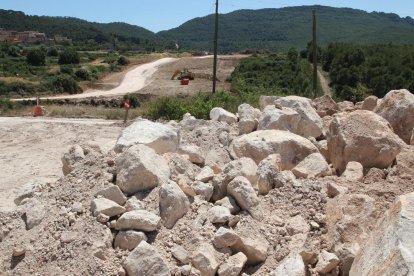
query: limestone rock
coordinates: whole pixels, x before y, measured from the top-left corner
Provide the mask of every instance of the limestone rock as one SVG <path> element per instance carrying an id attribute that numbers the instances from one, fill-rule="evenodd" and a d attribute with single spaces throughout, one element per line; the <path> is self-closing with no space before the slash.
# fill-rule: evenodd
<path id="1" fill-rule="evenodd" d="M 192 261 L 192 265 L 196 268 L 201 272 L 201 275 L 209 276 L 213 276 L 216 274 L 219 264 L 218 260 L 216 259 L 214 247 L 209 244 L 204 244 L 200 246 L 199 245 L 199 249 L 193 253 Z"/>
<path id="2" fill-rule="evenodd" d="M 283 97 L 275 101 L 275 104 L 283 107 L 287 107 L 292 109 L 301 115 L 301 119 L 298 124 L 297 134 L 306 137 L 318 137 L 322 135 L 322 121 L 320 117 L 312 106 L 310 100 L 306 98 L 297 96 L 289 96 Z"/>
<path id="3" fill-rule="evenodd" d="M 24 199 L 33 197 L 35 195 L 36 189 L 34 183 L 28 183 L 25 185 L 24 186 L 22 191 L 17 193 L 15 199 L 14 198 L 14 202 L 18 207 Z"/>
<path id="4" fill-rule="evenodd" d="M 127 199 L 120 189 L 117 185 L 113 185 L 100 191 L 95 194 L 95 196 L 103 196 L 103 197 L 113 201 L 120 205 L 124 205 L 126 203 Z"/>
<path id="5" fill-rule="evenodd" d="M 213 243 L 217 248 L 221 248 L 230 247 L 234 245 L 239 242 L 240 242 L 240 238 L 234 230 L 225 228 L 224 227 L 220 227 L 217 231 L 214 236 Z"/>
<path id="6" fill-rule="evenodd" d="M 226 262 L 221 265 L 218 271 L 218 275 L 221 276 L 238 276 L 242 270 L 244 266 L 247 261 L 247 257 L 241 252 L 229 257 Z"/>
<path id="7" fill-rule="evenodd" d="M 290 171 L 282 171 L 278 173 L 277 173 L 275 177 L 274 182 L 275 188 L 283 187 L 289 184 L 293 185 L 294 187 L 297 182 L 297 180 L 294 174 Z"/>
<path id="8" fill-rule="evenodd" d="M 313 102 L 315 104 L 317 112 L 320 117 L 331 116 L 339 111 L 339 108 L 336 102 L 329 95 L 325 95 L 314 99 Z"/>
<path id="9" fill-rule="evenodd" d="M 233 180 L 237 176 L 243 176 L 247 178 L 251 183 L 256 184 L 257 178 L 256 174 L 257 170 L 257 166 L 255 162 L 250 158 L 243 158 L 245 157 L 229 162 L 225 167 L 221 174 L 213 178 L 213 184 L 214 188 L 213 199 L 216 200 L 222 199 L 227 193 L 227 186 L 229 182 Z"/>
<path id="10" fill-rule="evenodd" d="M 187 197 L 177 184 L 172 181 L 167 182 L 169 183 L 163 184 L 159 192 L 159 199 L 160 215 L 164 222 L 164 226 L 169 229 L 173 228 L 176 222 L 186 214 L 189 208 L 190 203 Z"/>
<path id="11" fill-rule="evenodd" d="M 242 176 L 239 176 L 235 178 L 228 184 L 227 189 L 228 194 L 232 196 L 236 201 L 241 208 L 248 211 L 252 216 L 258 218 L 256 213 L 256 208 L 259 203 L 259 199 L 256 194 L 253 188 L 248 179 Z"/>
<path id="12" fill-rule="evenodd" d="M 260 110 L 264 110 L 266 106 L 273 105 L 274 105 L 276 100 L 280 98 L 280 96 L 265 96 L 261 95 L 259 99 L 259 102 Z"/>
<path id="13" fill-rule="evenodd" d="M 125 207 L 127 212 L 135 210 L 141 210 L 145 209 L 144 203 L 136 198 L 137 197 L 132 197 L 128 199 L 124 207 Z"/>
<path id="14" fill-rule="evenodd" d="M 267 252 L 269 245 L 267 241 L 263 238 L 259 236 L 254 237 L 241 237 L 240 241 L 238 241 L 235 245 L 231 246 L 231 249 L 236 252 L 242 252 L 246 255 L 247 259 L 247 265 L 254 265 L 264 261 L 267 259 Z"/>
<path id="15" fill-rule="evenodd" d="M 155 214 L 144 210 L 133 210 L 135 211 L 126 212 L 117 220 L 116 225 L 116 230 L 139 230 L 147 232 L 154 231 L 159 227 L 161 218 Z"/>
<path id="16" fill-rule="evenodd" d="M 198 181 L 196 181 L 191 186 L 194 191 L 196 195 L 200 195 L 207 201 L 209 201 L 211 198 L 213 194 L 214 189 L 212 185 L 211 184 Z"/>
<path id="17" fill-rule="evenodd" d="M 230 146 L 231 155 L 235 158 L 249 157 L 254 160 L 257 164 L 271 154 L 279 154 L 282 158 L 282 163 L 287 165 L 284 169 L 288 170 L 293 168 L 298 163 L 311 153 L 318 152 L 317 148 L 307 139 L 295 134 L 286 131 L 278 130 L 262 130 L 241 136 L 233 140 L 232 144 Z"/>
<path id="18" fill-rule="evenodd" d="M 144 145 L 135 145 L 126 150 L 117 160 L 117 184 L 124 193 L 131 194 L 150 189 L 167 182 L 170 176 L 170 170 L 166 161 L 153 150 Z"/>
<path id="19" fill-rule="evenodd" d="M 410 145 L 414 145 L 414 127 L 413 129 L 410 141 Z"/>
<path id="20" fill-rule="evenodd" d="M 44 206 L 38 199 L 34 198 L 26 198 L 28 199 L 24 199 L 21 203 L 24 207 L 25 212 L 26 216 L 26 226 L 27 230 L 29 230 L 40 224 L 45 216 L 45 208 Z"/>
<path id="21" fill-rule="evenodd" d="M 182 246 L 178 245 L 174 245 L 171 249 L 171 252 L 174 257 L 175 258 L 183 264 L 188 264 L 190 261 L 189 255 L 187 251 Z"/>
<path id="22" fill-rule="evenodd" d="M 404 89 L 400 90 L 393 90 L 386 94 L 379 105 L 374 111 L 388 121 L 396 134 L 409 145 L 410 139 L 412 135 L 412 131 L 414 127 L 414 95 L 407 90 Z"/>
<path id="23" fill-rule="evenodd" d="M 135 122 L 131 125 L 124 129 L 121 134 L 116 143 L 114 150 L 117 152 L 121 152 L 134 145 L 139 144 L 143 144 L 152 149 L 159 154 L 170 152 L 175 152 L 177 149 L 179 141 L 179 134 L 178 130 L 170 126 L 163 124 L 146 120 L 140 120 Z"/>
<path id="24" fill-rule="evenodd" d="M 124 267 L 126 270 L 128 275 L 145 276 L 149 275 L 166 276 L 170 276 L 170 272 L 168 266 L 161 256 L 153 246 L 149 245 L 146 241 L 142 241 L 131 253 L 127 258 L 124 263 Z"/>
<path id="25" fill-rule="evenodd" d="M 328 146 L 331 160 L 334 167 L 341 173 L 345 170 L 346 164 L 351 161 L 356 161 L 362 164 L 366 168 L 374 167 L 381 168 L 386 168 L 391 165 L 393 161 L 401 149 L 404 143 L 396 134 L 394 134 L 387 121 L 374 113 L 370 111 L 358 110 L 351 113 L 341 113 L 336 115 L 330 126 L 329 132 L 327 136 Z"/>
<path id="26" fill-rule="evenodd" d="M 347 192 L 348 188 L 338 185 L 335 183 L 329 182 L 327 185 L 327 194 L 329 198 L 333 198 L 341 194 L 345 194 Z"/>
<path id="27" fill-rule="evenodd" d="M 371 95 L 364 99 L 361 109 L 364 110 L 375 111 L 373 110 L 377 107 L 378 97 Z"/>
<path id="28" fill-rule="evenodd" d="M 335 254 L 327 252 L 326 250 L 322 250 L 319 256 L 318 262 L 315 268 L 318 272 L 322 274 L 326 274 L 332 271 L 339 263 L 340 262 L 338 258 Z"/>
<path id="29" fill-rule="evenodd" d="M 225 207 L 230 210 L 230 211 L 233 215 L 239 212 L 240 211 L 240 207 L 238 206 L 233 197 L 229 196 L 227 196 L 221 199 L 216 201 L 215 204 L 216 205 L 222 206 Z"/>
<path id="30" fill-rule="evenodd" d="M 350 112 L 355 110 L 356 109 L 354 104 L 352 103 L 354 102 L 346 101 L 342 101 L 344 102 L 339 102 L 337 103 L 340 111 L 345 112 Z"/>
<path id="31" fill-rule="evenodd" d="M 258 123 L 256 116 L 257 113 L 253 107 L 248 104 L 243 104 L 238 107 L 239 121 L 238 125 L 239 127 L 239 135 L 251 133 L 252 131 L 256 130 Z"/>
<path id="32" fill-rule="evenodd" d="M 295 254 L 287 257 L 282 261 L 274 271 L 270 273 L 270 276 L 306 276 L 306 268 L 301 256 L 299 254 Z"/>
<path id="33" fill-rule="evenodd" d="M 302 233 L 306 234 L 310 231 L 310 227 L 306 220 L 300 215 L 296 215 L 296 216 L 289 218 L 286 225 L 286 229 L 290 236 L 297 234 Z"/>
<path id="34" fill-rule="evenodd" d="M 351 161 L 350 163 L 349 161 L 344 172 L 341 176 L 342 177 L 348 180 L 353 181 L 357 181 L 362 182 L 363 176 L 364 178 L 363 171 L 363 167 L 359 162 Z"/>
<path id="35" fill-rule="evenodd" d="M 227 222 L 232 216 L 230 212 L 226 207 L 220 206 L 214 206 L 208 210 L 208 218 L 211 223 L 216 224 L 223 224 Z"/>
<path id="36" fill-rule="evenodd" d="M 270 155 L 259 163 L 257 171 L 257 186 L 259 194 L 266 195 L 269 191 L 275 187 L 275 178 L 277 174 L 280 170 L 281 157 L 277 154 Z"/>
<path id="37" fill-rule="evenodd" d="M 120 215 L 124 213 L 125 213 L 126 209 L 115 202 L 106 198 L 95 198 L 91 203 L 91 209 L 92 213 L 94 216 L 98 216 L 99 214 L 103 214 L 109 217 Z"/>
<path id="38" fill-rule="evenodd" d="M 258 130 L 269 130 L 273 129 L 278 130 L 284 130 L 292 132 L 298 134 L 298 127 L 301 117 L 296 111 L 290 108 L 283 108 L 279 109 L 272 105 L 265 107 L 261 116 L 259 120 Z"/>
<path id="39" fill-rule="evenodd" d="M 234 114 L 229 112 L 224 109 L 219 107 L 214 107 L 210 112 L 210 119 L 214 121 L 225 122 L 229 124 L 235 123 L 237 122 L 237 118 Z"/>
<path id="40" fill-rule="evenodd" d="M 185 154 L 188 155 L 190 163 L 191 162 L 197 164 L 203 164 L 205 160 L 205 158 L 201 150 L 198 146 L 194 145 L 184 145 L 186 146 L 181 145 L 178 152 L 181 154 Z"/>
<path id="41" fill-rule="evenodd" d="M 142 232 L 140 232 L 132 230 L 127 230 L 129 231 L 120 231 L 116 236 L 114 242 L 114 248 L 119 248 L 128 250 L 132 251 L 134 249 L 143 241 L 147 241 L 147 239 L 146 235 Z"/>
<path id="42" fill-rule="evenodd" d="M 312 178 L 329 175 L 328 174 L 332 171 L 331 170 L 329 166 L 324 157 L 319 153 L 312 153 L 306 157 L 296 166 L 292 170 L 293 174 L 298 178 L 300 177 L 305 178 Z"/>
<path id="43" fill-rule="evenodd" d="M 74 167 L 76 163 L 82 161 L 85 157 L 84 151 L 81 146 L 77 144 L 73 146 L 62 156 L 61 160 L 63 165 L 62 168 L 63 174 L 66 175 L 73 171 Z"/>
<path id="44" fill-rule="evenodd" d="M 209 166 L 205 166 L 201 171 L 195 178 L 196 181 L 207 182 L 213 179 L 214 175 L 215 175 L 213 169 L 212 170 Z"/>
<path id="45" fill-rule="evenodd" d="M 414 193 L 410 193 L 399 197 L 378 223 L 362 247 L 362 249 L 356 257 L 350 271 L 350 275 L 414 275 L 414 269 Z"/>

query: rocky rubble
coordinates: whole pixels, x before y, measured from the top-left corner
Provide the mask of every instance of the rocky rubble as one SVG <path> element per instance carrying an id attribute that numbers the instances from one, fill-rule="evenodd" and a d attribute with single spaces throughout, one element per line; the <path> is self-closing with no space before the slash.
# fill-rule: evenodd
<path id="1" fill-rule="evenodd" d="M 313 101 L 299 97 L 277 97 L 262 99 L 263 112 L 245 104 L 239 107 L 238 116 L 220 108 L 212 110 L 212 121 L 198 120 L 187 113 L 181 122 L 155 123 L 139 120 L 124 130 L 114 150 L 104 155 L 99 149 L 80 144 L 73 147 L 61 158 L 66 175 L 54 184 L 29 187 L 16 197 L 17 206 L 13 212 L 0 215 L 0 275 L 13 275 L 285 275 L 374 275 L 409 274 L 413 272 L 412 248 L 414 173 L 414 148 L 406 144 L 395 134 L 387 121 L 372 111 L 356 110 L 360 106 L 370 110 L 374 105 L 371 99 L 358 106 L 348 103 L 335 104 L 328 96 Z M 394 101 L 386 101 L 389 108 Z"/>

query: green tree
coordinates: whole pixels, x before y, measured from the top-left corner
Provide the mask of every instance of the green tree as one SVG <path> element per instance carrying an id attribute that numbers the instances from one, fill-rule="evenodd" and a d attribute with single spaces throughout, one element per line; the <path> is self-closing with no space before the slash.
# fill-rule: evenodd
<path id="1" fill-rule="evenodd" d="M 73 49 L 67 48 L 69 49 L 65 49 L 59 56 L 59 60 L 58 63 L 61 64 L 79 64 L 80 62 L 80 57 L 78 53 Z"/>
<path id="2" fill-rule="evenodd" d="M 34 66 L 42 66 L 46 64 L 46 56 L 44 52 L 40 49 L 33 49 L 28 52 L 26 59 L 28 64 Z"/>

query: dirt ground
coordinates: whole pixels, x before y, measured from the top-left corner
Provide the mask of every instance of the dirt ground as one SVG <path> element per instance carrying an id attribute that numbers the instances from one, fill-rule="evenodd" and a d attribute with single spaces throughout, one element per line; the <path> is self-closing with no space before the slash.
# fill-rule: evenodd
<path id="1" fill-rule="evenodd" d="M 14 206 L 13 200 L 15 197 L 15 193 L 21 190 L 23 186 L 29 183 L 52 183 L 63 176 L 61 158 L 64 152 L 72 145 L 76 143 L 92 143 L 100 146 L 103 151 L 107 151 L 112 148 L 116 140 L 122 129 L 120 124 L 117 125 L 115 121 L 96 120 L 86 119 L 57 119 L 0 117 L 0 158 L 1 162 L 0 169 L 0 211 L 6 211 Z"/>

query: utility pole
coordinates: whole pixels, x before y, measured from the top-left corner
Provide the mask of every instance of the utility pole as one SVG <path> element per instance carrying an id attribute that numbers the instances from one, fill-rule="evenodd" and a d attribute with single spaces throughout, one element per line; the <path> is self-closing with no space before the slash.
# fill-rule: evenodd
<path id="1" fill-rule="evenodd" d="M 313 98 L 316 98 L 317 94 L 317 51 L 316 32 L 316 11 L 314 8 L 312 12 L 313 16 Z"/>
<path id="2" fill-rule="evenodd" d="M 216 91 L 216 82 L 217 76 L 216 78 L 217 72 L 217 60 L 218 42 L 218 0 L 216 0 L 216 4 L 215 23 L 214 44 L 214 56 L 213 75 L 213 84 L 212 93 L 214 94 Z"/>

